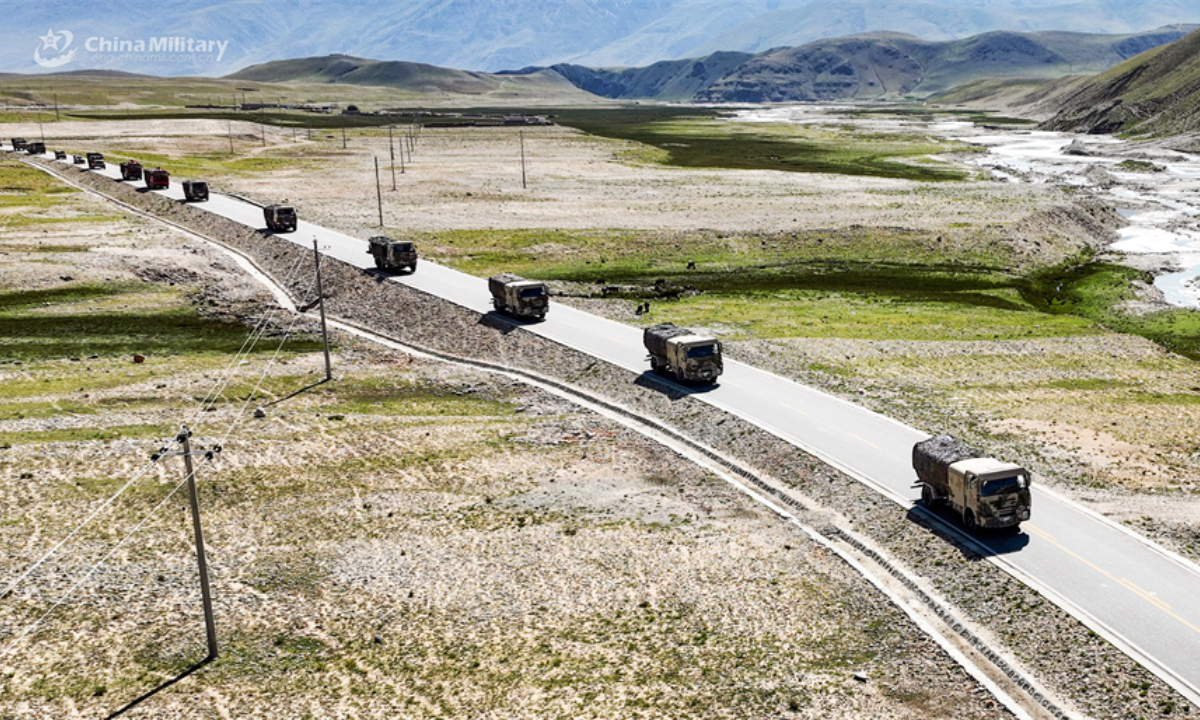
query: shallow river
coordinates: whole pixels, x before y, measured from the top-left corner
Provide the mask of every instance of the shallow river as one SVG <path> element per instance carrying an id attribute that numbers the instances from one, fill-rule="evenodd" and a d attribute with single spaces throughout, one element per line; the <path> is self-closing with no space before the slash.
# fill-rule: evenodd
<path id="1" fill-rule="evenodd" d="M 1156 172 L 1130 172 L 1117 166 L 1130 157 L 1131 144 L 1111 137 L 1024 130 L 985 130 L 970 122 L 946 121 L 923 124 L 925 133 L 986 146 L 990 151 L 972 162 L 991 171 L 996 178 L 1014 182 L 1066 184 L 1087 188 L 1101 199 L 1118 207 L 1129 222 L 1110 249 L 1129 255 L 1153 255 L 1176 270 L 1158 275 L 1154 283 L 1169 304 L 1200 309 L 1200 157 L 1154 149 L 1146 159 L 1163 169 Z M 749 122 L 827 123 L 835 121 L 839 107 L 792 106 L 739 112 L 738 120 Z M 922 124 L 911 120 L 851 119 L 855 122 L 920 133 Z M 1087 154 L 1064 152 L 1073 142 Z M 836 122 L 847 122 L 847 117 L 837 117 Z M 1097 165 L 1104 172 L 1088 171 Z"/>

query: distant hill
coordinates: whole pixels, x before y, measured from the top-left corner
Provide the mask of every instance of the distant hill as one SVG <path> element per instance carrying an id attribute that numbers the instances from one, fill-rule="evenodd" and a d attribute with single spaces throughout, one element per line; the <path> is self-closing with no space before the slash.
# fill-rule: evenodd
<path id="1" fill-rule="evenodd" d="M 984 78 L 1052 78 L 1087 72 L 1097 72 L 1142 52 L 1183 37 L 1191 27 L 1174 27 L 1130 35 L 1097 35 L 1056 32 L 1025 33 L 993 32 L 951 42 L 931 42 L 898 33 L 876 33 L 824 40 L 797 47 L 776 50 L 750 60 L 695 95 L 695 100 L 705 102 L 764 102 L 869 99 L 915 95 L 923 96 Z"/>
<path id="2" fill-rule="evenodd" d="M 332 83 L 369 86 L 390 87 L 422 93 L 437 92 L 468 95 L 493 93 L 507 85 L 514 85 L 514 92 L 520 89 L 528 90 L 549 89 L 553 86 L 574 90 L 560 74 L 549 71 L 533 72 L 520 75 L 502 75 L 456 70 L 419 63 L 396 61 L 380 61 L 343 55 L 326 56 L 274 61 L 252 66 L 227 76 L 225 79 L 269 83 Z"/>
<path id="3" fill-rule="evenodd" d="M 1161 136 L 1200 132 L 1200 29 L 1171 44 L 1151 50 L 1077 85 L 1058 99 L 1059 111 L 1042 126 L 1048 129 L 1095 133 L 1132 133 Z"/>
<path id="4" fill-rule="evenodd" d="M 722 52 L 698 59 L 664 61 L 640 68 L 612 69 L 601 69 L 569 64 L 561 64 L 542 69 L 536 68 L 519 71 L 515 74 L 545 70 L 557 73 L 581 89 L 602 97 L 617 99 L 653 99 L 671 101 L 688 101 L 754 57 L 745 53 Z"/>
<path id="5" fill-rule="evenodd" d="M 1200 9 L 1195 0 L 806 0 L 418 0 L 387 2 L 380 0 L 290 0 L 285 3 L 262 3 L 243 0 L 194 0 L 148 4 L 142 0 L 112 0 L 88 3 L 71 0 L 5 3 L 5 23 L 0 32 L 0 71 L 29 72 L 98 68 L 164 75 L 222 75 L 262 62 L 335 53 L 417 62 L 441 67 L 493 71 L 567 63 L 592 67 L 645 67 L 660 61 L 705 57 L 717 52 L 761 53 L 830 38 L 880 31 L 897 32 L 934 41 L 950 41 L 999 30 L 1030 32 L 1068 29 L 1089 33 L 1129 34 L 1177 22 L 1200 22 Z M 96 52 L 92 38 L 150 42 L 154 38 L 175 37 L 224 43 L 220 52 Z M 41 48 L 41 37 L 70 32 L 74 40 L 59 39 L 53 49 Z M 64 60 L 64 65 L 37 65 L 35 51 Z"/>

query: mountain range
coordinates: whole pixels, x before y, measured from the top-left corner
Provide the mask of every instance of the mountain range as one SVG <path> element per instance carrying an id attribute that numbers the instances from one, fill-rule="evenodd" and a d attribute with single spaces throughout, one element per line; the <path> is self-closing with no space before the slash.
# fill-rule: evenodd
<path id="1" fill-rule="evenodd" d="M 271 60 L 341 53 L 480 71 L 493 71 L 567 63 L 595 67 L 649 66 L 657 62 L 710 56 L 718 52 L 757 54 L 776 48 L 800 46 L 815 40 L 880 31 L 900 33 L 934 41 L 955 40 L 997 30 L 1028 32 L 1058 30 L 1125 35 L 1175 23 L 1200 22 L 1200 9 L 1193 0 L 405 0 L 345 0 L 335 3 L 324 0 L 193 0 L 149 5 L 139 0 L 82 3 L 77 0 L 41 0 L 36 3 L 8 3 L 0 48 L 0 73 L 99 68 L 162 75 L 221 75 Z M 137 40 L 145 46 L 164 38 L 179 38 L 166 52 L 135 51 Z M 122 51 L 121 41 L 130 43 L 131 52 Z"/>
<path id="2" fill-rule="evenodd" d="M 896 33 L 875 33 L 825 40 L 757 55 L 723 52 L 696 59 L 658 62 L 645 67 L 610 70 L 563 64 L 499 74 L 475 73 L 400 61 L 380 61 L 337 55 L 270 62 L 252 66 L 230 75 L 229 79 L 264 82 L 338 83 L 389 86 L 411 90 L 435 89 L 442 92 L 475 93 L 495 88 L 504 78 L 548 80 L 553 77 L 605 98 L 716 102 L 764 102 L 893 98 L 928 94 L 983 78 L 1057 78 L 1068 74 L 1095 73 L 1152 48 L 1179 40 L 1192 29 L 1191 25 L 1129 35 L 1096 35 L 1054 32 L 1028 33 L 994 32 L 957 41 L 932 42 Z"/>

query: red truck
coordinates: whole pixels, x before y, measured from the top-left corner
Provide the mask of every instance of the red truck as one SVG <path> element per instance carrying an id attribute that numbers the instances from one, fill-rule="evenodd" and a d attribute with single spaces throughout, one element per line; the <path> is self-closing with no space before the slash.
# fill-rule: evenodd
<path id="1" fill-rule="evenodd" d="M 146 170 L 144 174 L 145 182 L 148 189 L 167 189 L 169 186 L 169 173 L 165 170 L 161 168 L 153 168 L 155 169 Z"/>

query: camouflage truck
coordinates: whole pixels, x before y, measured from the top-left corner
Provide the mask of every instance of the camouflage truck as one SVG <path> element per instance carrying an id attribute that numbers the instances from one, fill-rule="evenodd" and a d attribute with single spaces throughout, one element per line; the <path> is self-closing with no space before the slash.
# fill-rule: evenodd
<path id="1" fill-rule="evenodd" d="M 88 168 L 93 170 L 98 169 L 103 169 L 107 166 L 103 154 L 96 152 L 90 152 L 86 154 Z"/>
<path id="2" fill-rule="evenodd" d="M 369 246 L 368 251 L 373 257 L 376 268 L 390 272 L 395 272 L 407 267 L 411 273 L 416 271 L 418 257 L 415 244 L 411 241 L 394 239 L 384 236 L 374 236 L 368 239 Z"/>
<path id="3" fill-rule="evenodd" d="M 189 202 L 194 202 L 207 201 L 209 198 L 209 189 L 206 181 L 191 179 L 183 181 L 182 186 L 185 200 Z"/>
<path id="4" fill-rule="evenodd" d="M 722 345 L 716 338 L 696 334 L 690 330 L 667 322 L 646 328 L 643 333 L 643 343 L 649 353 L 648 358 L 653 372 L 672 374 L 678 381 L 712 383 L 723 372 Z"/>
<path id="5" fill-rule="evenodd" d="M 264 218 L 268 230 L 272 232 L 294 232 L 297 228 L 298 220 L 295 208 L 289 205 L 281 204 L 272 204 L 263 208 Z"/>
<path id="6" fill-rule="evenodd" d="M 489 277 L 488 286 L 491 293 L 495 310 L 521 319 L 543 319 L 548 311 L 549 299 L 548 287 L 544 282 L 526 279 L 511 273 L 507 272 Z"/>
<path id="7" fill-rule="evenodd" d="M 169 177 L 169 173 L 165 170 L 161 168 L 154 168 L 145 171 L 144 176 L 146 187 L 150 189 L 168 189 L 170 184 Z"/>
<path id="8" fill-rule="evenodd" d="M 26 150 L 29 155 L 43 155 L 47 152 L 45 143 L 40 141 L 31 141 L 27 143 Z"/>
<path id="9" fill-rule="evenodd" d="M 66 160 L 67 156 L 66 152 L 62 150 L 55 150 L 54 155 L 56 160 Z"/>
<path id="10" fill-rule="evenodd" d="M 915 444 L 912 453 L 912 463 L 920 482 L 922 503 L 929 508 L 947 506 L 960 515 L 964 526 L 973 531 L 980 529 L 1016 529 L 1021 522 L 1030 518 L 1031 504 L 1030 473 L 1021 466 L 992 458 L 949 435 L 941 434 Z"/>
<path id="11" fill-rule="evenodd" d="M 28 139 L 21 137 L 12 138 L 12 145 L 13 151 L 23 151 L 27 149 L 28 145 Z"/>
<path id="12" fill-rule="evenodd" d="M 119 167 L 121 179 L 128 181 L 141 180 L 143 177 L 143 168 L 139 161 L 130 159 L 119 163 Z"/>

